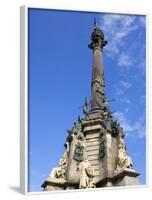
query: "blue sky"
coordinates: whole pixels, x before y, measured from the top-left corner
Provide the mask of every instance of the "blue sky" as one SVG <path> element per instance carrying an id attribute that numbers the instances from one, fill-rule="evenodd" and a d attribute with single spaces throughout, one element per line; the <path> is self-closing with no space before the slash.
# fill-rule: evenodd
<path id="1" fill-rule="evenodd" d="M 29 38 L 29 52 L 28 57 L 29 61 L 29 191 L 34 192 L 42 191 L 41 185 L 49 174 L 52 168 L 58 165 L 58 162 L 62 155 L 64 149 L 63 145 L 67 135 L 66 130 L 72 126 L 78 115 L 83 115 L 80 107 L 83 103 L 85 97 L 90 98 L 90 89 L 92 65 L 92 51 L 86 46 L 89 44 L 91 33 L 93 29 L 93 20 L 95 16 L 98 24 L 102 29 L 109 44 L 104 48 L 104 65 L 106 88 L 106 94 L 109 99 L 115 99 L 115 102 L 111 103 L 111 109 L 125 131 L 125 137 L 128 153 L 132 158 L 135 169 L 140 173 L 140 180 L 141 184 L 145 184 L 146 170 L 146 166 L 145 162 L 146 158 L 146 113 L 145 109 L 146 103 L 146 71 L 145 54 L 146 48 L 145 43 L 146 37 L 145 16 L 107 14 L 83 12 L 62 11 L 42 9 L 29 9 L 29 30 L 28 34 Z"/>

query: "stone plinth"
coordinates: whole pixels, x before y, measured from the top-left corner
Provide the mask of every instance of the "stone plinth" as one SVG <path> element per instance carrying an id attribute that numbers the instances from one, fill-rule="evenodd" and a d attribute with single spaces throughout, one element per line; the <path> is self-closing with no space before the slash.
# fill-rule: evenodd
<path id="1" fill-rule="evenodd" d="M 61 190 L 74 189 L 78 189 L 78 184 L 72 184 L 70 183 L 66 180 L 54 178 L 48 177 L 49 178 L 45 181 L 44 182 L 41 187 L 45 188 L 44 189 L 44 191 L 50 191 Z"/>
<path id="2" fill-rule="evenodd" d="M 66 181 L 61 179 L 51 178 L 50 177 L 45 181 L 44 182 L 41 187 L 45 188 L 44 189 L 44 191 L 49 191 L 60 190 L 64 190 L 66 188 L 65 184 L 66 186 Z"/>
<path id="3" fill-rule="evenodd" d="M 139 183 L 138 178 L 137 178 L 140 174 L 135 171 L 136 170 L 130 169 L 125 169 L 119 172 L 115 173 L 113 179 L 114 177 L 114 186 L 128 186 L 135 185 L 139 185 Z"/>
<path id="4" fill-rule="evenodd" d="M 120 186 L 132 186 L 139 185 L 138 176 L 141 175 L 134 170 L 132 169 L 124 169 L 118 172 L 115 172 L 113 176 L 109 177 L 107 177 L 97 182 L 96 186 L 99 187 Z"/>

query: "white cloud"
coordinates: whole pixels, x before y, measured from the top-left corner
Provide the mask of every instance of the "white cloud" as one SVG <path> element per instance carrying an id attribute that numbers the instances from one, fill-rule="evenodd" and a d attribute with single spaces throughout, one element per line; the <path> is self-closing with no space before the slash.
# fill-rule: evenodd
<path id="1" fill-rule="evenodd" d="M 116 87 L 116 96 L 119 96 L 124 94 L 124 90 L 122 88 L 118 87 Z"/>
<path id="2" fill-rule="evenodd" d="M 101 18 L 100 25 L 102 30 L 103 30 L 105 37 L 108 41 L 108 45 L 105 48 L 106 55 L 108 56 L 116 62 L 123 75 L 124 71 L 128 73 L 124 75 L 133 76 L 132 75 L 132 69 L 137 69 L 137 75 L 139 80 L 143 78 L 143 70 L 145 73 L 145 41 L 144 43 L 145 35 L 145 17 L 141 16 L 130 15 L 112 14 L 106 14 Z M 119 112 L 115 113 L 115 117 L 119 119 L 120 124 L 124 129 L 127 136 L 134 136 L 140 138 L 145 137 L 145 119 L 145 115 L 139 116 L 137 121 L 132 121 L 125 116 L 129 115 L 128 108 L 123 113 Z M 118 98 L 119 103 L 126 103 L 130 107 L 131 103 L 130 99 L 124 95 L 126 91 L 134 85 L 126 80 L 120 80 L 115 87 L 115 91 Z"/>
<path id="3" fill-rule="evenodd" d="M 127 90 L 132 87 L 132 83 L 130 83 L 127 81 L 122 80 L 118 83 L 119 84 L 115 86 L 116 96 L 121 96 L 121 99 L 120 100 L 125 103 L 130 103 L 130 100 L 125 98 L 124 100 L 123 96 L 124 94 L 126 90 Z"/>
<path id="4" fill-rule="evenodd" d="M 120 83 L 124 88 L 128 89 L 133 86 L 132 85 L 132 84 L 126 81 L 122 80 L 121 79 Z"/>
<path id="5" fill-rule="evenodd" d="M 127 132 L 131 132 L 132 130 L 132 128 L 129 122 L 126 118 L 124 114 L 121 112 L 118 112 L 114 113 L 114 116 L 118 119 L 121 126 L 121 128 L 122 126 L 126 133 Z"/>
<path id="6" fill-rule="evenodd" d="M 118 119 L 119 122 L 122 128 L 124 129 L 126 137 L 127 136 L 132 136 L 136 137 L 141 138 L 145 137 L 146 133 L 145 117 L 145 115 L 141 115 L 136 122 L 132 122 L 125 117 L 127 116 L 123 115 L 125 114 L 121 112 L 118 112 L 114 113 L 115 118 Z"/>
<path id="7" fill-rule="evenodd" d="M 101 17 L 100 24 L 101 28 L 104 32 L 105 36 L 108 40 L 108 44 L 105 48 L 106 54 L 112 58 L 115 59 L 119 67 L 123 70 L 127 70 L 131 69 L 130 66 L 134 64 L 134 67 L 137 67 L 140 71 L 140 68 L 144 68 L 145 71 L 145 54 L 144 41 L 140 39 L 144 37 L 143 33 L 145 33 L 140 29 L 139 31 L 136 31 L 140 28 L 144 28 L 142 30 L 144 30 L 146 25 L 145 19 L 147 19 L 143 16 L 128 15 L 118 14 L 105 14 L 105 15 Z M 126 39 L 130 38 L 129 37 L 135 30 L 136 32 L 136 38 L 132 38 L 132 42 L 130 39 L 129 44 Z M 134 52 L 137 51 L 138 49 L 138 55 L 134 56 Z"/>
<path id="8" fill-rule="evenodd" d="M 109 41 L 109 42 L 106 49 L 110 55 L 117 54 L 120 52 L 120 47 L 123 46 L 123 41 L 124 37 L 128 36 L 128 34 L 132 31 L 136 30 L 139 27 L 134 23 L 136 19 L 136 17 L 135 16 L 111 14 L 105 14 L 103 18 L 101 18 L 101 27 L 104 31 L 105 34 Z"/>
<path id="9" fill-rule="evenodd" d="M 118 65 L 120 66 L 127 67 L 133 64 L 133 60 L 130 56 L 125 54 L 126 53 L 121 53 L 118 58 Z"/>
<path id="10" fill-rule="evenodd" d="M 120 100 L 122 103 L 131 104 L 131 101 L 127 98 L 120 98 Z"/>

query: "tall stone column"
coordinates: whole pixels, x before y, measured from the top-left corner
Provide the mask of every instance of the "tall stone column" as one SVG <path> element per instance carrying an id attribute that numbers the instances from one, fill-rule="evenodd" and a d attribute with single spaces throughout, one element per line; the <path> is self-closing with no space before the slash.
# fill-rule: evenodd
<path id="1" fill-rule="evenodd" d="M 94 30 L 91 36 L 91 43 L 87 46 L 89 46 L 89 48 L 93 50 L 93 68 L 92 73 L 91 92 L 91 110 L 99 110 L 103 109 L 104 104 L 104 81 L 103 64 L 102 51 L 104 46 L 108 43 L 107 42 L 104 38 L 103 32 L 96 26 L 96 23 L 94 23 Z"/>

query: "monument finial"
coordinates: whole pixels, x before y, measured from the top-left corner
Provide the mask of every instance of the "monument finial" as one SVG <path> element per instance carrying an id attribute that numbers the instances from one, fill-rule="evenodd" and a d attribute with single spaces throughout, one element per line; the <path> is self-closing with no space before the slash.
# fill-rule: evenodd
<path id="1" fill-rule="evenodd" d="M 96 18 L 94 16 L 94 28 L 96 28 L 97 27 Z"/>

